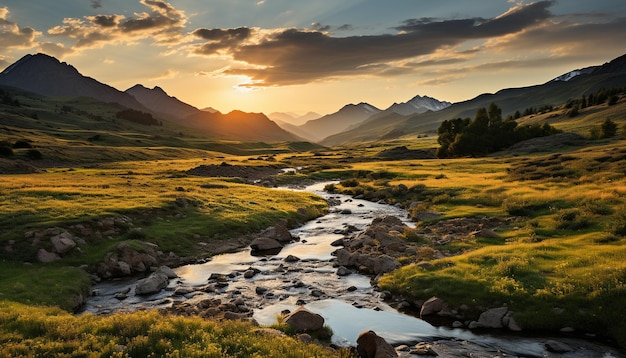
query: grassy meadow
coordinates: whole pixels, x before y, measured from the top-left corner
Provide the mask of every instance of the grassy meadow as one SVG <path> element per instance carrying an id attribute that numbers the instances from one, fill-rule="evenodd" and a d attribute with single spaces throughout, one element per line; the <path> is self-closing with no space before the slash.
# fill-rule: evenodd
<path id="1" fill-rule="evenodd" d="M 120 243 L 152 242 L 163 251 L 190 258 L 211 256 L 213 252 L 201 243 L 215 243 L 259 231 L 284 219 L 294 225 L 321 215 L 328 208 L 325 201 L 311 194 L 252 185 L 242 178 L 192 176 L 186 171 L 201 165 L 303 167 L 297 173 L 276 175 L 271 184 L 299 184 L 332 179 L 342 180 L 328 189 L 404 206 L 417 221 L 421 213 L 436 212 L 441 216 L 417 222 L 417 229 L 406 233 L 407 239 L 421 244 L 425 252 L 439 250 L 446 257 L 434 260 L 430 254 L 402 258 L 405 266 L 379 279 L 380 287 L 414 299 L 441 298 L 452 305 L 488 308 L 507 305 L 526 331 L 552 331 L 566 327 L 607 337 L 626 347 L 626 324 L 619 314 L 626 311 L 626 137 L 624 133 L 626 102 L 622 99 L 615 107 L 588 107 L 576 118 L 567 117 L 564 110 L 521 118 L 523 123 L 545 120 L 560 129 L 586 135 L 608 117 L 621 126 L 617 137 L 528 153 L 523 151 L 498 153 L 482 158 L 405 160 L 380 159 L 379 152 L 399 146 L 416 149 L 435 148 L 437 137 L 430 133 L 378 143 L 369 143 L 342 148 L 327 148 L 301 143 L 241 143 L 212 140 L 167 125 L 150 129 L 113 119 L 116 108 L 84 99 L 45 99 L 25 94 L 17 95 L 23 107 L 1 107 L 0 142 L 28 141 L 44 156 L 42 160 L 29 159 L 26 148 L 18 148 L 10 158 L 0 158 L 0 166 L 20 162 L 41 169 L 1 175 L 0 190 L 0 356 L 106 356 L 311 357 L 340 356 L 346 352 L 334 352 L 287 337 L 264 334 L 250 324 L 165 316 L 153 311 L 103 317 L 69 314 L 92 284 L 88 272 Z M 36 261 L 38 247 L 27 233 L 58 227 L 96 223 L 108 218 L 118 218 L 117 231 L 101 238 L 87 233 L 73 251 L 54 263 L 43 264 Z M 420 229 L 452 219 L 494 217 L 510 224 L 496 228 L 497 238 L 467 236 L 440 243 L 419 236 Z"/>

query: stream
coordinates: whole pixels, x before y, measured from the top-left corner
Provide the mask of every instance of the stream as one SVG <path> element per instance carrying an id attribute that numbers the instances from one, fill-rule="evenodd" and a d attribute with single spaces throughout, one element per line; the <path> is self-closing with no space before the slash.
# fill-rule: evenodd
<path id="1" fill-rule="evenodd" d="M 369 277 L 355 273 L 345 276 L 338 276 L 331 253 L 338 248 L 330 244 L 346 236 L 347 231 L 364 230 L 374 218 L 391 215 L 402 219 L 408 226 L 415 226 L 407 219 L 407 212 L 397 207 L 352 198 L 348 196 L 323 192 L 325 183 L 308 186 L 305 190 L 341 203 L 331 207 L 328 214 L 290 231 L 301 240 L 286 245 L 279 253 L 269 256 L 253 256 L 249 248 L 238 252 L 214 256 L 206 262 L 178 267 L 173 270 L 180 278 L 170 280 L 167 288 L 149 296 L 138 296 L 134 294 L 136 278 L 106 281 L 95 285 L 84 307 L 85 312 L 101 314 L 167 307 L 178 301 L 192 302 L 214 297 L 228 303 L 241 298 L 253 313 L 252 317 L 261 325 L 271 325 L 281 312 L 302 306 L 324 317 L 326 325 L 333 330 L 332 342 L 341 346 L 354 346 L 359 333 L 371 329 L 394 346 L 430 342 L 440 357 L 600 357 L 605 358 L 626 356 L 618 350 L 595 342 L 569 337 L 536 337 L 498 332 L 477 334 L 469 330 L 434 326 L 423 320 L 399 312 L 385 303 L 380 292 L 371 286 Z M 548 352 L 544 343 L 551 339 L 566 343 L 575 351 L 561 354 Z M 220 279 L 209 290 L 205 288 L 211 277 Z M 257 274 L 248 278 L 243 274 L 252 269 Z M 124 293 L 124 299 L 119 299 L 119 292 Z M 291 256 L 300 260 L 285 260 Z M 407 353 L 403 353 L 405 357 L 413 357 Z"/>

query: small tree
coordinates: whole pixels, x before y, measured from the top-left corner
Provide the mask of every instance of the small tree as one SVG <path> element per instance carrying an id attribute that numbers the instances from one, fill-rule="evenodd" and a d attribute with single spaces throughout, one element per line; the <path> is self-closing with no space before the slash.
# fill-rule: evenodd
<path id="1" fill-rule="evenodd" d="M 617 133 L 617 124 L 609 119 L 607 119 L 602 123 L 601 128 L 601 137 L 604 138 L 609 138 L 614 137 Z"/>

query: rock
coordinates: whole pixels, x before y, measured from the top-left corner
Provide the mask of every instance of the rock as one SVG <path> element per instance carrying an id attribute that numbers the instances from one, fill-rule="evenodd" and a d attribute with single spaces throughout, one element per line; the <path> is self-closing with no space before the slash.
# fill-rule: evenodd
<path id="1" fill-rule="evenodd" d="M 372 330 L 361 332 L 357 339 L 357 351 L 360 357 L 365 358 L 387 358 L 398 357 L 398 355 L 394 348 L 383 338 L 379 336 Z"/>
<path id="2" fill-rule="evenodd" d="M 318 289 L 313 289 L 311 292 L 311 296 L 318 298 L 324 296 L 325 294 L 324 292 Z"/>
<path id="3" fill-rule="evenodd" d="M 438 353 L 435 352 L 432 347 L 431 344 L 425 342 L 421 342 L 417 344 L 416 344 L 413 350 L 410 351 L 410 354 L 420 355 L 424 356 L 428 355 L 429 356 L 438 356 Z"/>
<path id="4" fill-rule="evenodd" d="M 470 233 L 470 235 L 474 237 L 493 238 L 499 238 L 499 236 L 497 233 L 490 229 L 481 229 Z"/>
<path id="5" fill-rule="evenodd" d="M 267 251 L 280 249 L 282 248 L 282 244 L 276 240 L 266 237 L 259 237 L 255 239 L 250 243 L 251 251 Z"/>
<path id="6" fill-rule="evenodd" d="M 509 330 L 517 332 L 522 331 L 522 329 L 516 321 L 513 316 L 513 312 L 510 311 L 509 310 L 503 318 L 503 325 L 509 329 Z"/>
<path id="7" fill-rule="evenodd" d="M 136 295 L 146 295 L 158 292 L 162 289 L 167 287 L 169 280 L 167 276 L 163 273 L 157 271 L 146 278 L 141 280 L 137 281 L 135 291 Z"/>
<path id="8" fill-rule="evenodd" d="M 344 241 L 344 239 L 342 238 L 340 239 L 338 239 L 332 242 L 330 245 L 334 247 L 343 246 L 345 246 Z"/>
<path id="9" fill-rule="evenodd" d="M 288 255 L 284 260 L 285 262 L 289 262 L 290 263 L 300 261 L 300 258 L 297 257 L 293 255 Z"/>
<path id="10" fill-rule="evenodd" d="M 353 292 L 359 289 L 355 286 L 351 286 L 347 288 L 348 293 L 349 292 Z"/>
<path id="11" fill-rule="evenodd" d="M 160 272 L 164 274 L 169 278 L 167 279 L 173 279 L 178 277 L 178 276 L 170 267 L 166 266 L 160 266 L 157 271 L 158 272 Z"/>
<path id="12" fill-rule="evenodd" d="M 259 236 L 273 239 L 281 243 L 288 243 L 294 239 L 288 229 L 284 225 L 278 224 L 263 231 Z"/>
<path id="13" fill-rule="evenodd" d="M 128 294 L 123 292 L 119 292 L 115 294 L 114 297 L 115 298 L 121 301 L 127 298 L 128 298 Z"/>
<path id="14" fill-rule="evenodd" d="M 184 296 L 194 291 L 191 288 L 187 287 L 178 287 L 180 288 L 176 288 L 172 295 L 175 296 Z"/>
<path id="15" fill-rule="evenodd" d="M 52 252 L 48 252 L 48 251 L 42 248 L 38 250 L 37 255 L 37 259 L 39 262 L 46 263 L 50 263 L 52 262 L 60 259 L 60 256 L 56 253 Z"/>
<path id="16" fill-rule="evenodd" d="M 50 238 L 52 244 L 55 252 L 61 255 L 68 252 L 77 246 L 76 242 L 73 240 L 73 236 L 69 232 L 65 231 L 61 233 Z"/>
<path id="17" fill-rule="evenodd" d="M 261 295 L 263 295 L 269 291 L 269 289 L 267 287 L 257 286 L 255 289 L 256 294 Z"/>
<path id="18" fill-rule="evenodd" d="M 298 307 L 296 310 L 289 314 L 285 317 L 284 322 L 294 329 L 297 332 L 308 332 L 320 330 L 324 325 L 324 318 L 320 315 L 316 313 L 310 311 L 303 307 Z"/>
<path id="19" fill-rule="evenodd" d="M 255 270 L 251 269 L 249 269 L 245 271 L 243 276 L 245 277 L 243 278 L 249 279 L 255 276 L 256 274 Z"/>
<path id="20" fill-rule="evenodd" d="M 348 215 L 352 214 L 352 211 L 349 209 L 344 209 L 340 211 L 340 214 Z"/>
<path id="21" fill-rule="evenodd" d="M 503 328 L 503 319 L 508 311 L 508 307 L 500 307 L 498 308 L 493 308 L 486 311 L 482 313 L 479 317 L 478 322 L 482 327 L 487 328 Z"/>
<path id="22" fill-rule="evenodd" d="M 365 261 L 363 265 L 367 267 L 370 272 L 376 275 L 393 271 L 402 265 L 395 259 L 387 255 L 382 255 L 377 257 L 371 257 Z"/>
<path id="23" fill-rule="evenodd" d="M 458 321 L 454 321 L 452 324 L 452 327 L 455 328 L 460 328 L 464 327 L 464 324 L 462 322 Z"/>
<path id="24" fill-rule="evenodd" d="M 441 299 L 437 297 L 433 296 L 423 303 L 420 312 L 420 317 L 423 317 L 429 315 L 435 314 L 439 312 L 445 308 L 446 306 L 445 302 Z"/>
<path id="25" fill-rule="evenodd" d="M 574 350 L 570 346 L 562 342 L 557 341 L 553 340 L 550 340 L 544 343 L 545 347 L 549 352 L 560 353 L 564 353 L 571 352 Z"/>
<path id="26" fill-rule="evenodd" d="M 575 332 L 575 329 L 572 327 L 564 327 L 560 329 L 560 332 L 565 333 L 571 333 Z"/>
<path id="27" fill-rule="evenodd" d="M 346 276 L 351 274 L 353 272 L 344 266 L 340 266 L 337 271 L 337 275 L 340 276 Z"/>

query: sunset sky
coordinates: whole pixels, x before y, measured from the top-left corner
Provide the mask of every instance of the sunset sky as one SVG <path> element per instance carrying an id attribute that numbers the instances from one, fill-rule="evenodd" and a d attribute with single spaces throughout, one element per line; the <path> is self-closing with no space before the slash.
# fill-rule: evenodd
<path id="1" fill-rule="evenodd" d="M 347 103 L 367 102 L 384 110 L 394 102 L 403 102 L 419 94 L 453 102 L 467 100 L 482 93 L 542 83 L 573 69 L 601 64 L 626 53 L 626 0 L 509 1 L 505 0 L 221 0 L 199 1 L 167 0 L 0 0 L 0 69 L 29 53 L 43 52 L 72 64 L 82 73 L 123 90 L 140 83 L 150 88 L 157 85 L 172 95 L 199 108 L 211 106 L 223 112 L 238 109 L 251 112 L 333 113 Z"/>

